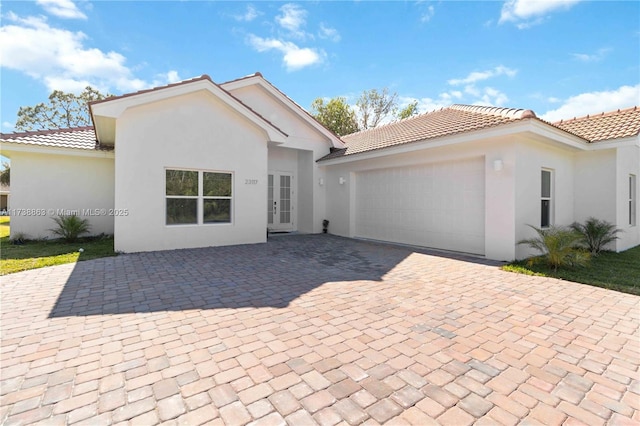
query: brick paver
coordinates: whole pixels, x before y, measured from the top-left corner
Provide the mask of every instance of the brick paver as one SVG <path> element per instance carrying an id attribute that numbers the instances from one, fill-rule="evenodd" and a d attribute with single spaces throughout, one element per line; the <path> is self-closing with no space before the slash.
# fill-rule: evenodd
<path id="1" fill-rule="evenodd" d="M 0 424 L 123 424 L 240 425 L 473 424 L 640 424 L 640 297 L 553 279 L 504 273 L 493 262 L 321 235 L 272 237 L 267 244 L 133 254 L 23 272 L 1 277 Z"/>

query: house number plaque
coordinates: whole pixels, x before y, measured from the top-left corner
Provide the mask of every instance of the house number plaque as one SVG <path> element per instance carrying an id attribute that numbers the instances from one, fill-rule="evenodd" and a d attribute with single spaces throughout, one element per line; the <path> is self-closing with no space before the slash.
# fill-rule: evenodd
<path id="1" fill-rule="evenodd" d="M 245 185 L 257 185 L 258 183 L 258 179 L 245 179 Z"/>

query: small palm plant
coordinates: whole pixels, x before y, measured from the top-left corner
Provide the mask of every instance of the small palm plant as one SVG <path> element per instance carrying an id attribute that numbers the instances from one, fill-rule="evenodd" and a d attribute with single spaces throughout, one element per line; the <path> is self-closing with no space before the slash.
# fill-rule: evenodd
<path id="1" fill-rule="evenodd" d="M 588 253 L 581 249 L 582 235 L 574 230 L 561 227 L 552 227 L 544 229 L 539 228 L 529 225 L 538 235 L 534 238 L 521 240 L 518 244 L 525 244 L 541 252 L 541 256 L 533 259 L 530 262 L 541 260 L 556 271 L 561 267 L 566 267 L 585 266 L 588 262 L 590 257 Z"/>
<path id="2" fill-rule="evenodd" d="M 51 229 L 52 233 L 59 236 L 67 242 L 74 242 L 83 234 L 88 233 L 90 229 L 90 225 L 87 219 L 81 219 L 75 215 L 65 215 L 52 218 L 58 227 Z"/>
<path id="3" fill-rule="evenodd" d="M 591 217 L 583 224 L 575 222 L 571 225 L 571 228 L 582 236 L 583 242 L 593 256 L 597 256 L 604 248 L 608 244 L 614 241 L 618 238 L 617 234 L 622 231 L 612 224 L 606 221 Z"/>

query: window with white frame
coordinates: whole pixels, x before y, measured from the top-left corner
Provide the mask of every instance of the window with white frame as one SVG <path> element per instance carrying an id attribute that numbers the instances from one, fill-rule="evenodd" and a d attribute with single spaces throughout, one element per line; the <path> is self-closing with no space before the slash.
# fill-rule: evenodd
<path id="1" fill-rule="evenodd" d="M 166 225 L 197 224 L 230 223 L 232 208 L 232 174 L 228 172 L 217 172 L 166 169 Z"/>
<path id="2" fill-rule="evenodd" d="M 553 223 L 553 174 L 552 170 L 546 169 L 541 170 L 541 214 L 540 227 L 545 228 L 550 227 Z"/>
<path id="3" fill-rule="evenodd" d="M 636 226 L 636 208 L 637 204 L 636 197 L 636 175 L 630 174 L 629 177 L 629 201 L 628 199 L 629 207 L 629 226 Z"/>

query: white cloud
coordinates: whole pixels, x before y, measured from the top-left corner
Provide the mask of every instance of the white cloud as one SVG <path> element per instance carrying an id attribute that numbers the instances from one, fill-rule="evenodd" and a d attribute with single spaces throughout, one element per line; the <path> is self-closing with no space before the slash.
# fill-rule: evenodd
<path id="1" fill-rule="evenodd" d="M 246 11 L 242 14 L 238 15 L 233 15 L 233 18 L 238 21 L 245 22 L 250 22 L 252 21 L 259 16 L 259 12 L 251 5 L 247 5 Z"/>
<path id="2" fill-rule="evenodd" d="M 272 50 L 277 50 L 283 54 L 283 61 L 288 71 L 293 71 L 322 62 L 325 56 L 324 51 L 311 48 L 300 48 L 294 43 L 277 39 L 265 39 L 251 34 L 247 38 L 247 43 L 252 47 L 259 52 L 264 52 Z"/>
<path id="3" fill-rule="evenodd" d="M 463 97 L 463 93 L 459 91 L 451 91 L 440 93 L 437 98 L 431 98 L 427 97 L 419 98 L 403 96 L 398 96 L 398 107 L 401 109 L 416 101 L 418 102 L 417 108 L 419 113 L 424 113 L 447 107 L 460 101 Z"/>
<path id="4" fill-rule="evenodd" d="M 165 84 L 169 83 L 169 84 L 178 82 L 182 80 L 177 71 L 173 70 L 170 71 L 164 74 L 160 74 L 156 77 L 158 77 L 155 81 L 160 83 L 161 84 Z"/>
<path id="5" fill-rule="evenodd" d="M 113 51 L 105 52 L 99 49 L 84 46 L 88 37 L 83 32 L 75 32 L 50 26 L 44 17 L 33 17 L 21 18 L 10 12 L 6 16 L 13 24 L 0 27 L 0 66 L 22 72 L 44 83 L 50 90 L 79 91 L 88 85 L 95 87 L 102 91 L 118 90 L 124 92 L 140 90 L 156 83 L 164 84 L 178 77 L 176 71 L 171 71 L 162 79 L 150 83 L 135 77 L 130 69 L 125 65 L 126 59 L 122 54 Z"/>
<path id="6" fill-rule="evenodd" d="M 549 13 L 559 10 L 567 10 L 582 0 L 507 0 L 503 5 L 500 18 L 498 23 L 510 22 L 514 22 L 519 29 L 523 29 L 528 28 L 541 22 Z"/>
<path id="7" fill-rule="evenodd" d="M 14 128 L 15 124 L 8 121 L 3 121 L 2 124 L 2 128 L 10 132 L 14 131 Z"/>
<path id="8" fill-rule="evenodd" d="M 602 60 L 607 54 L 611 49 L 607 48 L 602 48 L 591 54 L 579 53 L 575 53 L 571 54 L 574 59 L 584 62 L 596 62 Z"/>
<path id="9" fill-rule="evenodd" d="M 598 113 L 611 111 L 630 107 L 640 105 L 640 84 L 633 86 L 622 86 L 616 90 L 585 93 L 570 97 L 558 108 L 547 112 L 539 117 L 543 119 L 552 122 L 558 121 L 562 119 L 570 119 Z"/>
<path id="10" fill-rule="evenodd" d="M 465 103 L 498 106 L 503 106 L 508 100 L 506 94 L 492 87 L 478 87 L 477 83 L 493 78 L 502 76 L 513 77 L 517 75 L 517 70 L 509 68 L 503 65 L 500 65 L 484 71 L 476 71 L 469 73 L 466 77 L 457 79 L 451 79 L 446 82 L 452 86 L 464 86 L 463 91 L 454 91 L 440 95 L 440 100 L 443 101 L 447 100 L 454 95 L 457 100 Z"/>
<path id="11" fill-rule="evenodd" d="M 45 9 L 45 11 L 53 15 L 61 18 L 76 19 L 87 19 L 87 16 L 81 11 L 77 7 L 72 0 L 37 0 L 37 3 Z"/>
<path id="12" fill-rule="evenodd" d="M 434 6 L 430 5 L 427 9 L 426 12 L 422 13 L 421 18 L 420 16 L 420 21 L 424 23 L 429 22 L 433 17 L 435 13 L 435 11 Z"/>
<path id="13" fill-rule="evenodd" d="M 473 84 L 477 82 L 498 76 L 505 75 L 509 77 L 513 77 L 517 74 L 517 70 L 511 69 L 502 65 L 499 65 L 493 69 L 484 71 L 470 73 L 467 77 L 460 79 L 452 79 L 448 80 L 448 84 L 452 85 Z"/>
<path id="14" fill-rule="evenodd" d="M 484 88 L 480 98 L 473 103 L 476 104 L 481 105 L 500 106 L 505 106 L 509 99 L 504 93 L 494 88 L 490 87 Z"/>
<path id="15" fill-rule="evenodd" d="M 276 22 L 283 28 L 288 31 L 292 35 L 299 38 L 304 38 L 308 35 L 302 29 L 306 24 L 307 11 L 299 6 L 291 3 L 283 5 L 280 9 L 281 15 L 276 16 Z"/>
<path id="16" fill-rule="evenodd" d="M 336 29 L 329 27 L 328 27 L 323 23 L 321 23 L 320 26 L 319 33 L 319 37 L 323 39 L 328 39 L 334 42 L 338 42 L 342 39 L 339 33 Z"/>
<path id="17" fill-rule="evenodd" d="M 424 113 L 448 107 L 454 104 L 463 104 L 493 106 L 504 106 L 509 100 L 506 94 L 492 87 L 479 88 L 473 85 L 465 86 L 464 91 L 456 90 L 444 91 L 434 98 L 427 97 L 419 98 L 403 96 L 399 96 L 398 101 L 398 107 L 403 108 L 413 102 L 418 100 L 418 109 L 419 113 Z"/>

